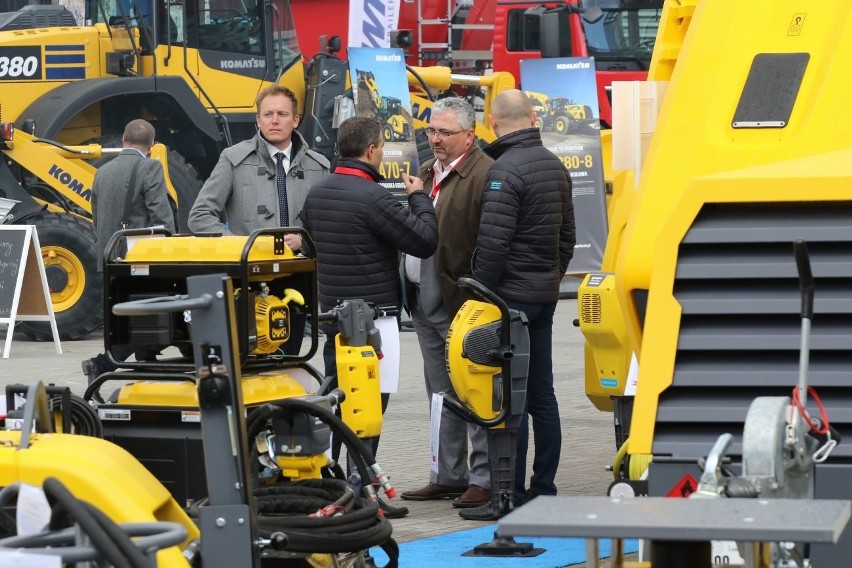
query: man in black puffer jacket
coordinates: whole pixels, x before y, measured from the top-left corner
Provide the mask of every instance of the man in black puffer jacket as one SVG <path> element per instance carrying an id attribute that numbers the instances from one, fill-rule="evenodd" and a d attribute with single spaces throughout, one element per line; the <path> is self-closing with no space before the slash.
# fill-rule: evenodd
<path id="1" fill-rule="evenodd" d="M 342 122 L 338 132 L 337 143 L 341 158 L 333 174 L 316 183 L 310 190 L 301 213 L 305 229 L 311 234 L 317 248 L 319 298 L 321 309 L 326 312 L 345 299 L 360 299 L 399 313 L 400 302 L 400 287 L 398 273 L 399 251 L 419 257 L 430 257 L 437 247 L 437 222 L 431 199 L 422 190 L 420 179 L 403 176 L 409 205 L 408 209 L 378 183 L 384 143 L 379 123 L 373 118 L 354 117 Z M 336 330 L 329 330 L 323 352 L 326 376 L 336 376 L 335 338 Z M 377 438 L 363 440 L 375 452 L 379 443 Z M 382 394 L 382 411 L 387 407 L 388 395 Z M 385 506 L 386 516 L 392 517 L 391 508 Z"/>
<path id="2" fill-rule="evenodd" d="M 527 96 L 518 89 L 499 94 L 492 103 L 490 121 L 499 138 L 483 150 L 496 160 L 487 176 L 473 269 L 474 277 L 505 300 L 510 307 L 524 312 L 529 320 L 530 354 L 526 408 L 533 421 L 535 448 L 532 478 L 527 492 L 525 476 L 529 430 L 526 412 L 518 433 L 518 448 L 514 495 L 516 506 L 535 496 L 556 494 L 555 477 L 561 453 L 561 428 L 558 407 L 553 388 L 552 357 L 552 325 L 561 281 L 572 257 L 575 243 L 575 231 L 570 176 L 558 158 L 543 146 L 539 130 L 535 126 L 535 114 Z"/>

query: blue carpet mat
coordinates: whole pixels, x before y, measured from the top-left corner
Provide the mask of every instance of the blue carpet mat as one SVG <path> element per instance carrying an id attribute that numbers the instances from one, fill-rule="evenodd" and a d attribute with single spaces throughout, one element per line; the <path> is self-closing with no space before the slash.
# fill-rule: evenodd
<path id="1" fill-rule="evenodd" d="M 547 551 L 536 557 L 522 558 L 467 557 L 461 555 L 478 545 L 491 542 L 497 524 L 405 543 L 400 545 L 399 568 L 433 568 L 437 565 L 470 568 L 557 568 L 582 563 L 585 559 L 585 540 L 576 538 L 517 537 L 515 541 L 530 543 L 536 548 L 543 548 Z M 389 560 L 381 549 L 373 548 L 370 552 L 379 566 L 383 565 Z M 610 540 L 601 540 L 601 558 L 610 557 Z M 625 552 L 638 552 L 638 540 L 626 540 L 625 545 Z"/>

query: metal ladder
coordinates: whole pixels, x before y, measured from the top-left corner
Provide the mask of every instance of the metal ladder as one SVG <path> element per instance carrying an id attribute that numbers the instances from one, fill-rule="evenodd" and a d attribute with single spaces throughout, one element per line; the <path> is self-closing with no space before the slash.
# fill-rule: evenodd
<path id="1" fill-rule="evenodd" d="M 424 19 L 423 12 L 423 0 L 415 0 L 417 4 L 418 26 L 418 64 L 422 66 L 425 61 L 431 61 L 445 58 L 450 61 L 477 60 L 492 60 L 492 50 L 453 50 L 453 30 L 494 30 L 494 24 L 453 24 L 454 2 L 459 8 L 473 6 L 474 0 L 447 0 L 447 8 L 444 18 Z M 422 43 L 424 27 L 439 26 L 446 26 L 446 41 L 435 43 Z"/>

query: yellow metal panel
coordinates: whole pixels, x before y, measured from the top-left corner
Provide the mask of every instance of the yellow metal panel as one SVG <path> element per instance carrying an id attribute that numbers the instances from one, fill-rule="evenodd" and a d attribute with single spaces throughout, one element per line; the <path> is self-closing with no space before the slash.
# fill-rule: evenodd
<path id="1" fill-rule="evenodd" d="M 177 236 L 159 239 L 145 239 L 138 242 L 126 255 L 125 262 L 132 263 L 181 262 L 197 262 L 234 263 L 239 262 L 247 240 L 245 236 L 224 235 L 215 238 L 184 236 Z M 272 236 L 260 236 L 255 241 L 250 251 L 248 260 L 254 262 L 285 260 L 295 257 L 292 252 L 286 245 L 281 255 L 274 252 L 274 240 Z"/>
<path id="2" fill-rule="evenodd" d="M 630 454 L 651 453 L 655 420 L 659 396 L 671 385 L 678 339 L 681 309 L 673 294 L 673 285 L 677 260 L 678 247 L 705 203 L 748 203 L 752 202 L 791 203 L 806 201 L 848 201 L 850 196 L 849 181 L 852 177 L 852 148 L 728 171 L 695 179 L 688 182 L 680 198 L 675 200 L 673 213 L 663 225 L 664 230 L 656 245 L 641 355 L 638 385 L 630 436 Z"/>
<path id="3" fill-rule="evenodd" d="M 148 380 L 139 380 L 122 387 L 117 400 L 118 404 L 134 406 L 154 406 L 172 408 L 198 408 L 196 385 L 194 381 L 181 382 Z M 256 375 L 242 376 L 243 400 L 246 406 L 258 405 L 267 402 L 307 395 L 303 386 L 291 378 L 285 370 L 271 371 Z"/>
<path id="4" fill-rule="evenodd" d="M 107 441 L 93 437 L 63 434 L 33 434 L 29 448 L 19 451 L 20 432 L 4 431 L 0 433 L 0 485 L 6 486 L 14 482 L 21 482 L 40 487 L 46 478 L 54 477 L 60 480 L 76 498 L 92 503 L 116 523 L 168 521 L 181 523 L 188 531 L 188 541 L 199 537 L 198 529 L 167 491 L 144 466 L 123 449 Z M 158 565 L 179 567 L 188 565 L 178 549 L 172 548 L 158 553 Z"/>
<path id="5" fill-rule="evenodd" d="M 345 393 L 345 398 L 341 405 L 341 419 L 361 438 L 377 437 L 381 431 L 382 419 L 379 368 L 379 361 L 372 346 L 361 346 L 353 347 L 341 345 L 341 335 L 335 337 L 336 360 L 339 386 Z"/>
<path id="6" fill-rule="evenodd" d="M 687 32 L 678 38 L 690 9 L 689 2 L 668 2 L 659 50 L 680 48 L 675 66 L 650 77 L 671 79 L 614 265 L 630 345 L 639 347 L 639 381 L 631 432 L 630 453 L 650 453 L 659 395 L 671 384 L 681 309 L 671 294 L 678 246 L 704 203 L 829 201 L 850 199 L 849 182 L 852 177 L 852 154 L 849 150 L 852 115 L 844 111 L 852 84 L 847 68 L 852 58 L 852 3 L 836 0 L 814 3 L 801 0 L 742 2 L 735 0 L 703 0 L 696 3 Z M 782 128 L 733 128 L 732 122 L 755 57 L 760 54 L 808 54 L 809 58 L 788 123 Z M 633 305 L 635 292 L 650 290 L 644 330 Z M 655 63 L 662 65 L 663 52 L 655 53 Z M 682 16 L 679 29 L 673 22 L 673 16 Z"/>

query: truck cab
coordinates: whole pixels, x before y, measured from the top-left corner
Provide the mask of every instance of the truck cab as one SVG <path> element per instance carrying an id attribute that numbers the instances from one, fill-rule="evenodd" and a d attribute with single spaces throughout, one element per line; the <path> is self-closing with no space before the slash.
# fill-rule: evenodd
<path id="1" fill-rule="evenodd" d="M 539 2 L 528 0 L 499 0 L 496 8 L 493 59 L 495 69 L 507 71 L 520 78 L 520 60 L 544 57 L 594 57 L 595 61 L 601 124 L 605 127 L 612 126 L 611 85 L 613 81 L 646 80 L 662 11 L 663 0 L 565 0 L 561 2 Z"/>

